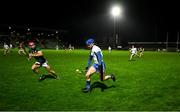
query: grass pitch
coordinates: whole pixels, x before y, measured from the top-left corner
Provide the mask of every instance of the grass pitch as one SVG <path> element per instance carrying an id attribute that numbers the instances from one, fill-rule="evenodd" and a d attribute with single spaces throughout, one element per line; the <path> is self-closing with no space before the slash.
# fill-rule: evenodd
<path id="1" fill-rule="evenodd" d="M 97 73 L 92 76 L 91 84 L 99 84 L 100 86 L 95 86 L 91 93 L 82 93 L 81 89 L 85 87 L 85 75 L 77 73 L 75 69 L 84 70 L 87 62 L 89 51 L 87 50 L 64 51 L 62 50 L 58 51 L 52 50 L 43 50 L 44 54 L 47 59 L 50 66 L 57 72 L 61 80 L 47 79 L 41 82 L 37 80 L 38 76 L 31 71 L 31 67 L 35 60 L 28 61 L 25 56 L 20 56 L 17 54 L 17 50 L 12 50 L 14 51 L 6 56 L 0 55 L 0 109 L 1 111 L 6 110 L 6 111 L 15 110 L 31 111 L 46 110 L 77 111 L 81 110 L 96 111 L 115 111 L 126 110 L 124 111 L 135 110 L 137 111 L 142 110 L 172 110 L 176 111 L 180 109 L 180 54 L 172 52 L 166 52 L 162 53 L 156 52 L 148 52 L 147 50 L 142 58 L 134 58 L 135 61 L 128 61 L 129 57 L 129 51 L 113 51 L 109 55 L 108 51 L 103 51 L 104 59 L 106 66 L 106 70 L 107 74 L 111 73 L 115 74 L 117 80 L 114 83 L 112 80 L 101 82 Z M 42 67 L 40 70 L 40 74 L 47 73 Z M 4 52 L 1 49 L 0 52 Z M 105 89 L 102 91 L 102 87 Z"/>

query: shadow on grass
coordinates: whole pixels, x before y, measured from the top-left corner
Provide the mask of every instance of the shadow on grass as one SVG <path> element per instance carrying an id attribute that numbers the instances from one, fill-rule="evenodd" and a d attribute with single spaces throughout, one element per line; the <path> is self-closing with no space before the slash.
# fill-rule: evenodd
<path id="1" fill-rule="evenodd" d="M 91 86 L 91 91 L 96 88 L 100 88 L 101 90 L 102 93 L 105 89 L 108 89 L 116 86 L 112 85 L 113 86 L 108 86 L 101 82 L 97 81 L 98 82 L 94 82 Z"/>
<path id="2" fill-rule="evenodd" d="M 129 62 L 133 61 L 137 61 L 134 59 L 130 60 L 128 60 Z"/>
<path id="3" fill-rule="evenodd" d="M 42 82 L 43 80 L 50 79 L 57 79 L 50 75 L 43 75 L 45 76 L 41 79 L 39 79 L 39 82 Z"/>
<path id="4" fill-rule="evenodd" d="M 46 78 L 52 79 L 56 79 L 54 77 L 50 75 L 46 75 Z"/>

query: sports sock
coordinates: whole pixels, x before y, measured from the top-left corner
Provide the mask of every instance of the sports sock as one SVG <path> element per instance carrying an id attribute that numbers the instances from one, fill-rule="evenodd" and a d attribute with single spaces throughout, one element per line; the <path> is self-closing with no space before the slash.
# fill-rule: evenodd
<path id="1" fill-rule="evenodd" d="M 90 81 L 86 81 L 86 88 L 89 89 L 90 89 Z"/>
<path id="2" fill-rule="evenodd" d="M 39 71 L 36 69 L 32 69 L 33 72 L 37 74 L 38 74 Z"/>
<path id="3" fill-rule="evenodd" d="M 106 75 L 104 79 L 105 80 L 110 79 L 112 77 L 110 75 Z"/>
<path id="4" fill-rule="evenodd" d="M 56 74 L 51 72 L 51 73 L 48 74 L 50 75 L 56 79 L 57 77 L 57 75 Z"/>

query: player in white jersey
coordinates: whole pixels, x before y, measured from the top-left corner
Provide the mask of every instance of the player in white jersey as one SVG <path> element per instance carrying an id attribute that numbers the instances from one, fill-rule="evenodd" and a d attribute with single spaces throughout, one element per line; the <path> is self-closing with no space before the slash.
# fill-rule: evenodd
<path id="1" fill-rule="evenodd" d="M 9 47 L 5 42 L 4 44 L 4 54 L 3 52 L 4 57 L 8 52 L 9 54 Z"/>
<path id="2" fill-rule="evenodd" d="M 89 92 L 91 90 L 90 83 L 90 78 L 93 73 L 96 73 L 94 72 L 100 73 L 100 77 L 101 81 L 107 80 L 109 79 L 113 79 L 111 80 L 115 81 L 115 76 L 113 74 L 107 75 L 105 75 L 105 64 L 103 60 L 103 55 L 101 50 L 98 46 L 94 45 L 94 40 L 92 39 L 88 39 L 86 42 L 87 47 L 91 49 L 88 61 L 86 68 L 86 86 L 83 90 L 83 92 Z M 94 64 L 91 66 L 90 67 L 92 59 L 94 60 Z"/>
<path id="3" fill-rule="evenodd" d="M 20 43 L 18 49 L 19 47 L 18 54 L 20 55 L 25 54 L 23 55 L 27 55 L 27 53 L 25 47 L 24 42 L 22 42 Z"/>
<path id="4" fill-rule="evenodd" d="M 112 50 L 110 46 L 108 48 L 109 53 L 111 53 L 111 49 Z"/>
<path id="5" fill-rule="evenodd" d="M 9 46 L 9 53 L 12 52 L 13 45 L 10 43 Z"/>
<path id="6" fill-rule="evenodd" d="M 130 50 L 130 54 L 131 52 L 129 60 L 131 61 L 134 56 L 137 56 L 137 48 L 133 47 L 135 46 L 133 44 L 131 49 Z"/>

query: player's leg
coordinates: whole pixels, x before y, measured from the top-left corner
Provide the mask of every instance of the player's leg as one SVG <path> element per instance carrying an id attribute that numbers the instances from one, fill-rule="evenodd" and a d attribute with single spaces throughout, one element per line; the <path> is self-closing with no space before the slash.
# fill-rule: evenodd
<path id="1" fill-rule="evenodd" d="M 114 81 L 115 81 L 115 76 L 112 74 L 106 75 L 104 72 L 103 75 L 103 81 L 111 79 Z"/>
<path id="2" fill-rule="evenodd" d="M 132 56 L 131 60 L 132 59 L 136 56 L 137 56 L 135 52 L 134 54 L 133 52 Z"/>
<path id="3" fill-rule="evenodd" d="M 140 57 L 141 53 L 142 52 L 138 52 L 137 54 L 137 58 L 138 56 L 140 59 L 141 55 Z"/>
<path id="4" fill-rule="evenodd" d="M 6 53 L 6 49 L 5 48 L 3 54 L 5 57 Z"/>
<path id="5" fill-rule="evenodd" d="M 132 55 L 131 53 L 129 61 L 130 59 L 131 61 L 133 57 L 133 53 Z"/>
<path id="6" fill-rule="evenodd" d="M 96 72 L 96 68 L 95 70 L 94 66 L 91 66 L 86 73 L 86 86 L 84 90 L 82 91 L 86 92 L 90 91 L 90 83 L 91 79 L 90 78 L 92 74 Z"/>
<path id="7" fill-rule="evenodd" d="M 40 67 L 40 63 L 36 62 L 36 63 L 32 65 L 32 71 L 37 74 L 38 74 L 39 70 L 37 69 Z"/>
<path id="8" fill-rule="evenodd" d="M 134 55 L 134 57 L 139 57 L 139 56 L 137 51 Z"/>
<path id="9" fill-rule="evenodd" d="M 41 66 L 46 67 L 44 68 L 48 71 L 48 75 L 49 75 L 56 79 L 57 77 L 57 76 L 54 70 L 53 71 L 49 65 L 46 64 L 48 63 L 45 63 Z"/>
<path id="10" fill-rule="evenodd" d="M 141 55 L 140 57 L 141 53 L 141 51 L 140 53 L 138 50 L 137 55 L 140 59 Z"/>
<path id="11" fill-rule="evenodd" d="M 10 47 L 8 50 L 7 48 L 7 53 L 10 53 L 10 49 L 11 51 Z"/>
<path id="12" fill-rule="evenodd" d="M 18 53 L 20 56 L 21 54 L 21 50 L 19 48 Z"/>
<path id="13" fill-rule="evenodd" d="M 9 54 L 8 53 L 8 49 L 5 50 L 5 55 Z"/>
<path id="14" fill-rule="evenodd" d="M 140 57 L 142 57 L 142 52 L 140 52 Z"/>
<path id="15" fill-rule="evenodd" d="M 100 75 L 100 79 L 102 80 L 101 78 L 103 77 L 103 81 L 111 79 L 114 81 L 115 81 L 115 76 L 112 74 L 106 75 L 105 70 L 106 66 L 105 68 L 105 63 L 102 63 L 102 68 L 98 68 L 100 72 L 99 71 Z M 103 70 L 100 70 L 101 69 Z M 102 73 L 101 74 L 101 72 L 102 72 Z"/>
<path id="16" fill-rule="evenodd" d="M 9 49 L 8 50 L 7 48 L 6 53 L 9 54 Z"/>

